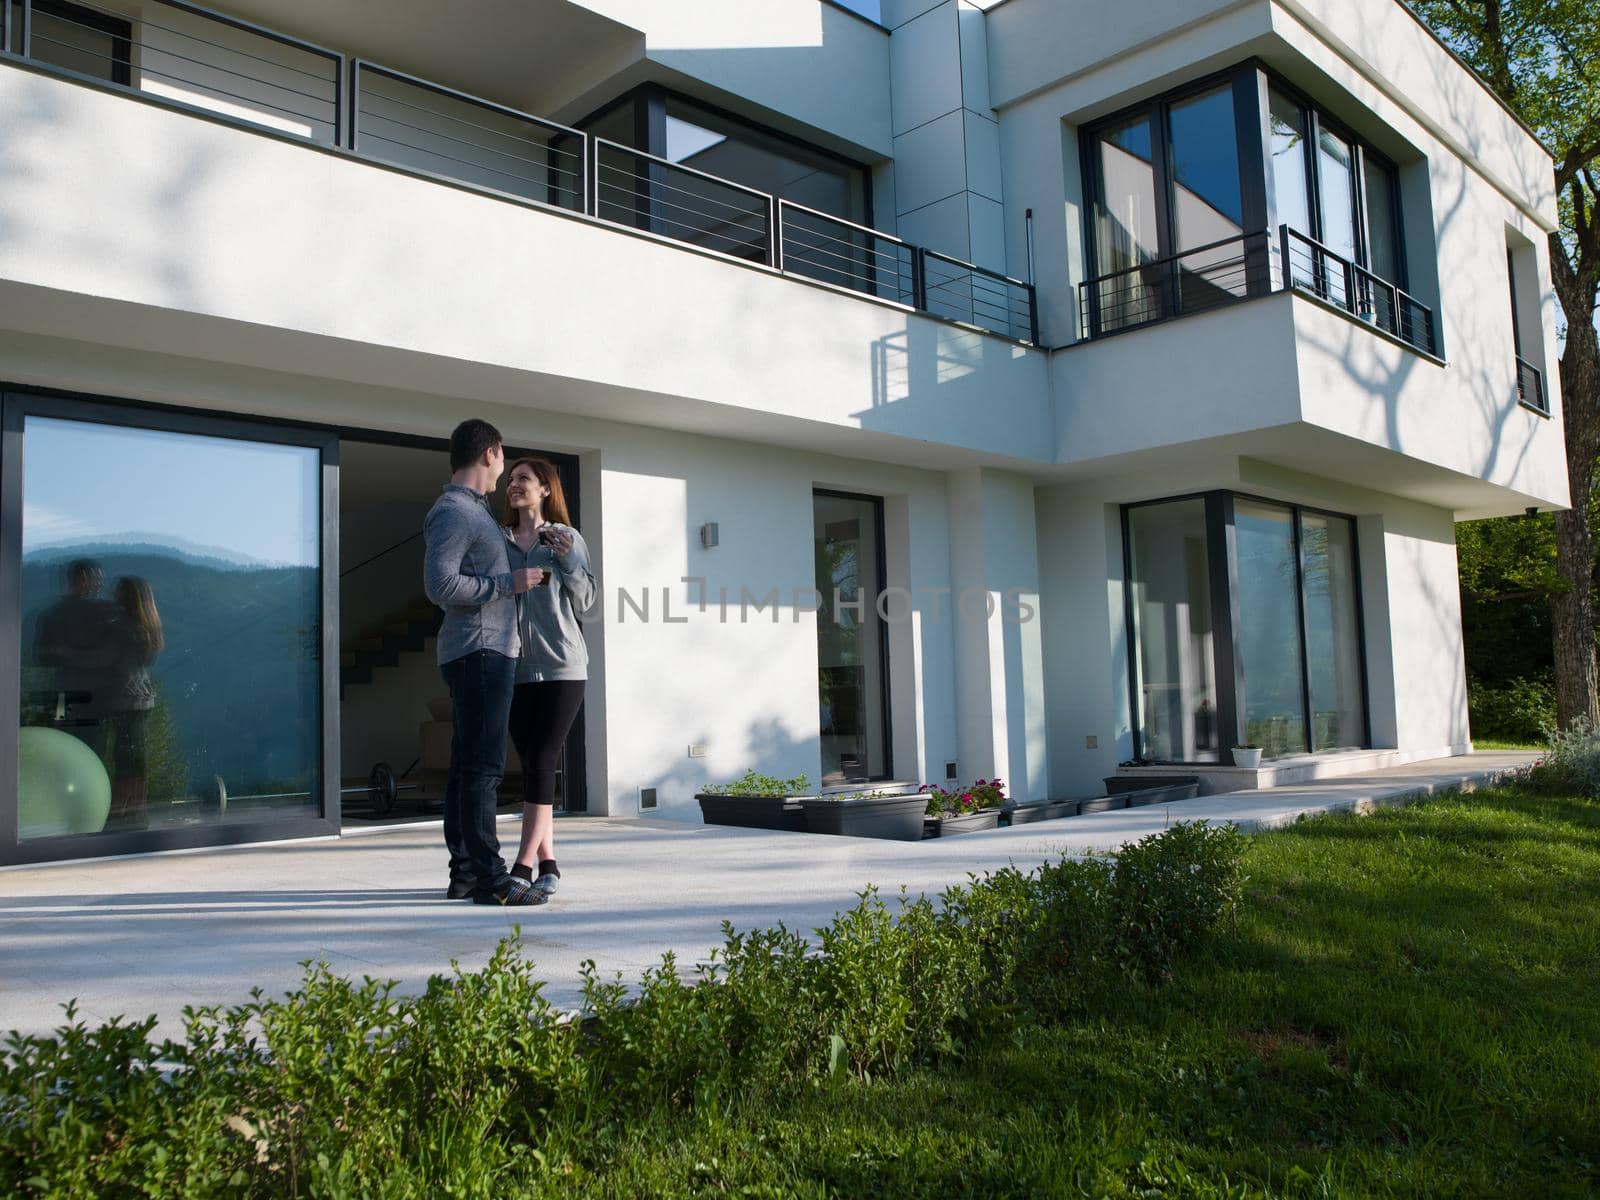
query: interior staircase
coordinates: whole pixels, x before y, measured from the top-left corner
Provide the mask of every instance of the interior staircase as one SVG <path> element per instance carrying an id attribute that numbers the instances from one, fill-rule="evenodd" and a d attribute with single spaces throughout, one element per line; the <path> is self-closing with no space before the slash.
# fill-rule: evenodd
<path id="1" fill-rule="evenodd" d="M 420 652 L 428 640 L 438 632 L 442 619 L 442 612 L 424 597 L 418 596 L 342 643 L 340 658 L 340 690 L 342 699 L 345 689 L 371 683 L 374 670 L 398 665 L 401 654 Z"/>

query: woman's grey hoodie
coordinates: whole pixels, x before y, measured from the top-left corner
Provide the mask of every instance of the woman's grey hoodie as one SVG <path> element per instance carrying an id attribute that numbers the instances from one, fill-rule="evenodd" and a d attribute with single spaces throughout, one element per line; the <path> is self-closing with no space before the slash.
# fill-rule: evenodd
<path id="1" fill-rule="evenodd" d="M 506 528 L 507 553 L 512 569 L 539 568 L 549 573 L 549 581 L 517 596 L 521 653 L 517 663 L 516 683 L 587 679 L 588 654 L 579 619 L 595 602 L 598 591 L 584 540 L 575 528 L 559 523 L 549 523 L 544 527 L 559 530 L 571 538 L 571 549 L 560 558 L 540 540 L 524 553 Z"/>

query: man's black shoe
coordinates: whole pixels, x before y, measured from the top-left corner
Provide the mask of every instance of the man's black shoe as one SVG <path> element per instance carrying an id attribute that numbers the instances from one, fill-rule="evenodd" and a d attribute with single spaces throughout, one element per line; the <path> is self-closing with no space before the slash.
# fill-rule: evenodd
<path id="1" fill-rule="evenodd" d="M 476 889 L 476 883 L 464 881 L 452 880 L 448 887 L 445 898 L 449 900 L 458 900 L 471 899 Z"/>
<path id="2" fill-rule="evenodd" d="M 543 893 L 536 891 L 526 881 L 508 876 L 496 889 L 478 888 L 472 894 L 472 899 L 475 904 L 494 904 L 504 906 L 532 906 L 546 904 L 549 898 Z"/>

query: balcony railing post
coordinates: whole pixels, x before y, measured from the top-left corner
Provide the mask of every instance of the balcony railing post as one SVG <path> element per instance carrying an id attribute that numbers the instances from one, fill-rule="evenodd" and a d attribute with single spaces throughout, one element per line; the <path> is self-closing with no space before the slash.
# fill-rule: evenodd
<path id="1" fill-rule="evenodd" d="M 775 196 L 769 195 L 766 200 L 766 207 L 768 226 L 768 245 L 767 250 L 768 264 L 778 270 L 783 270 L 783 255 L 781 231 L 781 210 L 782 202 Z"/>
<path id="2" fill-rule="evenodd" d="M 1283 290 L 1290 290 L 1294 287 L 1292 261 L 1290 253 L 1290 228 L 1288 223 L 1281 224 L 1278 232 L 1279 238 L 1280 266 Z"/>
<path id="3" fill-rule="evenodd" d="M 11 48 L 10 27 L 10 19 L 11 5 L 10 0 L 0 0 L 0 52 L 10 52 Z"/>
<path id="4" fill-rule="evenodd" d="M 334 147 L 344 147 L 346 143 L 346 132 L 349 106 L 346 94 L 349 63 L 348 56 L 340 55 L 334 62 L 334 126 L 333 143 Z"/>
<path id="5" fill-rule="evenodd" d="M 32 7 L 32 0 L 22 0 L 20 12 L 20 22 L 18 50 L 23 57 L 31 57 L 31 43 L 32 29 L 31 25 Z"/>
<path id="6" fill-rule="evenodd" d="M 358 150 L 360 99 L 360 83 L 362 62 L 358 59 L 352 59 L 350 65 L 349 93 L 348 146 L 353 153 Z"/>
<path id="7" fill-rule="evenodd" d="M 927 311 L 927 291 L 925 250 L 920 247 L 914 247 L 912 257 L 912 285 L 913 307 L 919 311 Z"/>
<path id="8" fill-rule="evenodd" d="M 1361 316 L 1355 290 L 1357 283 L 1353 264 L 1349 261 L 1341 258 L 1340 265 L 1344 288 L 1344 307 L 1354 315 Z"/>

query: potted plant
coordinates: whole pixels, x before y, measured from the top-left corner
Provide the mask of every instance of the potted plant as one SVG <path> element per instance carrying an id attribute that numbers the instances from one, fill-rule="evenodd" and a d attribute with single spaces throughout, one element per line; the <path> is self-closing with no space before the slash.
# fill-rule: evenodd
<path id="1" fill-rule="evenodd" d="M 726 784 L 708 785 L 697 796 L 705 823 L 741 827 L 800 832 L 808 828 L 800 799 L 809 789 L 809 778 L 805 775 L 784 779 L 761 775 L 750 769 L 741 779 Z"/>
<path id="2" fill-rule="evenodd" d="M 996 828 L 1005 799 L 1003 782 L 979 779 L 968 788 L 949 791 L 935 785 L 925 785 L 920 794 L 925 797 L 925 828 L 929 836 L 945 836 Z"/>
<path id="3" fill-rule="evenodd" d="M 1232 756 L 1235 766 L 1253 769 L 1259 768 L 1262 756 L 1262 749 L 1260 745 L 1255 743 L 1235 744 L 1232 749 Z"/>
<path id="4" fill-rule="evenodd" d="M 811 833 L 841 836 L 873 837 L 894 840 L 920 840 L 923 835 L 923 817 L 927 798 L 920 792 L 890 791 L 864 791 L 799 798 L 806 826 Z"/>

